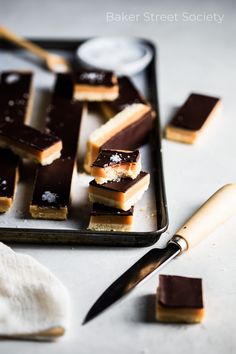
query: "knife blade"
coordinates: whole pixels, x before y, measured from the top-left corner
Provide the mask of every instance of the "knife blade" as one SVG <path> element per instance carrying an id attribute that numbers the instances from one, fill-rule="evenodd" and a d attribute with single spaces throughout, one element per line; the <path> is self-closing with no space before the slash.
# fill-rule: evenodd
<path id="1" fill-rule="evenodd" d="M 157 248 L 153 248 L 148 252 L 108 287 L 91 308 L 84 319 L 83 324 L 86 324 L 112 305 L 116 303 L 127 295 L 139 284 L 150 276 L 154 274 L 170 261 L 202 240 L 218 226 L 224 222 L 236 212 L 236 184 L 229 184 L 224 186 L 211 196 L 197 211 L 176 233 L 170 240 L 165 248 L 161 249 Z"/>

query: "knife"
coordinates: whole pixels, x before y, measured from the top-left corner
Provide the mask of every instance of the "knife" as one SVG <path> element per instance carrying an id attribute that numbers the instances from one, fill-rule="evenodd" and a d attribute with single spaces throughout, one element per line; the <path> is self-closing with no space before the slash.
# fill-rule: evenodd
<path id="1" fill-rule="evenodd" d="M 227 184 L 220 189 L 209 198 L 184 225 L 180 228 L 163 249 L 153 248 L 148 252 L 124 273 L 113 283 L 112 283 L 98 299 L 91 308 L 84 319 L 83 324 L 88 322 L 100 314 L 109 307 L 128 294 L 139 284 L 157 271 L 171 260 L 194 246 L 207 236 L 218 226 L 224 222 L 236 212 L 236 184 Z"/>

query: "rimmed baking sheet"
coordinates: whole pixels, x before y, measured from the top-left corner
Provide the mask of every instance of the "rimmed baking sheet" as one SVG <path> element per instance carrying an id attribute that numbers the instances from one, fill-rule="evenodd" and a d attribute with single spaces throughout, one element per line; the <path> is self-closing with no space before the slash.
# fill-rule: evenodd
<path id="1" fill-rule="evenodd" d="M 0 216 L 0 241 L 40 243 L 73 244 L 115 245 L 124 246 L 147 246 L 156 242 L 163 231 L 167 228 L 168 220 L 163 177 L 161 153 L 161 142 L 159 126 L 159 110 L 157 96 L 155 66 L 156 55 L 154 46 L 150 42 L 145 41 L 154 52 L 153 60 L 145 71 L 131 78 L 137 87 L 152 104 L 157 111 L 156 125 L 150 137 L 150 142 L 141 148 L 143 170 L 150 172 L 151 176 L 151 181 L 149 189 L 144 195 L 141 201 L 135 205 L 134 224 L 132 232 L 119 233 L 115 232 L 96 232 L 87 230 L 90 207 L 87 190 L 91 177 L 83 172 L 82 163 L 85 152 L 85 146 L 89 133 L 103 123 L 104 119 L 100 111 L 96 109 L 95 105 L 89 105 L 88 114 L 83 117 L 80 131 L 78 155 L 78 170 L 74 175 L 71 197 L 71 203 L 68 220 L 64 221 L 35 220 L 30 217 L 29 208 L 34 178 L 35 166 L 25 163 L 20 166 L 21 178 L 18 185 L 14 203 L 10 211 Z M 46 109 L 50 101 L 50 93 L 53 87 L 55 76 L 38 65 L 37 60 L 24 52 L 1 41 L 1 50 L 0 63 L 1 71 L 19 69 L 30 70 L 34 71 L 34 96 L 33 111 L 30 124 L 38 128 L 43 128 L 46 115 Z M 75 64 L 75 50 L 84 41 L 34 40 L 43 47 L 64 55 Z"/>

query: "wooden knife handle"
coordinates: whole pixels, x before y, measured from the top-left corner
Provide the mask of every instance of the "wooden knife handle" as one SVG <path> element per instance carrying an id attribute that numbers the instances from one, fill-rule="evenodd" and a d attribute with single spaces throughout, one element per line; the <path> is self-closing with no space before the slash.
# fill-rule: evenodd
<path id="1" fill-rule="evenodd" d="M 34 54 L 44 60 L 47 60 L 49 53 L 33 43 L 23 38 L 19 37 L 4 27 L 2 25 L 0 28 L 0 36 L 9 41 L 25 49 L 26 49 Z"/>
<path id="2" fill-rule="evenodd" d="M 189 249 L 197 244 L 207 236 L 217 227 L 223 223 L 235 213 L 236 213 L 236 184 L 227 184 L 220 189 L 207 200 L 187 222 L 176 232 L 176 236 L 179 236 L 185 240 Z"/>

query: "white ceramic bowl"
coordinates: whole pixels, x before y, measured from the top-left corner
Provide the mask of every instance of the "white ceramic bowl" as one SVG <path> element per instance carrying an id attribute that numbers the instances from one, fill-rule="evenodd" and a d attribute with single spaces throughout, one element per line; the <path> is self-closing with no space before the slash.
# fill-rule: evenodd
<path id="1" fill-rule="evenodd" d="M 94 38 L 87 41 L 78 48 L 76 54 L 78 59 L 81 63 L 89 68 L 101 69 L 114 71 L 118 75 L 133 75 L 143 70 L 148 65 L 152 58 L 153 54 L 152 50 L 141 40 L 137 38 L 127 37 L 97 37 L 99 38 Z"/>

